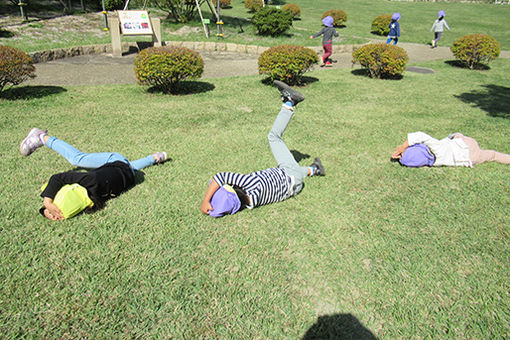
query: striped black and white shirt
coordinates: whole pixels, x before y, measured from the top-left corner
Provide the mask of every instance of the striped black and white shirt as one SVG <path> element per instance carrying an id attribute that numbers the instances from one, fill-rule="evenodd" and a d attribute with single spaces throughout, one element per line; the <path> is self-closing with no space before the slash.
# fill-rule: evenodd
<path id="1" fill-rule="evenodd" d="M 282 201 L 292 196 L 293 189 L 291 177 L 287 175 L 286 171 L 282 168 L 269 168 L 269 169 L 257 171 L 249 174 L 243 174 L 228 172 L 220 172 L 214 176 L 214 180 L 221 186 L 225 184 L 236 185 L 243 189 L 250 198 L 251 205 L 246 207 L 250 209 L 255 207 L 271 203 Z"/>

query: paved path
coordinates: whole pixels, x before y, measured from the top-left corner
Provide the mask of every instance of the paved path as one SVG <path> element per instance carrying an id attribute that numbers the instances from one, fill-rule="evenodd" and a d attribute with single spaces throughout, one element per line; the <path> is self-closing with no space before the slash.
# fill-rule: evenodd
<path id="1" fill-rule="evenodd" d="M 78 85 L 123 84 L 132 84 L 136 83 L 133 64 L 136 54 L 128 54 L 116 59 L 106 53 L 97 55 L 86 55 L 36 64 L 36 71 L 37 77 L 25 82 L 25 84 L 36 85 L 51 85 L 55 86 Z M 242 53 L 199 51 L 204 60 L 204 72 L 201 78 L 218 78 L 231 76 L 258 75 L 258 55 Z M 411 63 L 432 60 L 445 60 L 454 59 L 448 47 L 440 47 L 433 49 L 426 45 L 410 43 L 399 43 L 398 46 L 403 47 L 408 53 Z M 351 52 L 337 53 L 332 56 L 338 62 L 333 64 L 333 68 L 351 68 Z M 502 51 L 501 57 L 510 58 L 510 51 Z M 322 71 L 327 71 L 327 68 L 317 68 Z"/>

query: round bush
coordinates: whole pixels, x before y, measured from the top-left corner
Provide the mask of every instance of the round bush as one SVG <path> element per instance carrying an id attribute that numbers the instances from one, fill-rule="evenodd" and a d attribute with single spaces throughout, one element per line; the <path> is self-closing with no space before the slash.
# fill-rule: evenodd
<path id="1" fill-rule="evenodd" d="M 352 56 L 353 57 L 352 61 L 353 65 L 357 62 L 368 71 L 371 78 L 389 78 L 401 75 L 405 68 L 408 61 L 408 56 L 405 50 L 400 47 L 383 43 L 376 43 L 374 44 L 367 44 L 353 51 Z"/>
<path id="2" fill-rule="evenodd" d="M 483 64 L 488 63 L 499 56 L 500 52 L 500 45 L 498 41 L 492 37 L 486 34 L 470 34 L 455 40 L 451 48 L 451 50 L 455 58 L 459 60 L 471 69 L 478 68 Z"/>
<path id="3" fill-rule="evenodd" d="M 285 82 L 290 85 L 300 84 L 302 79 L 302 74 L 309 70 L 313 64 L 318 64 L 318 58 L 316 53 L 311 49 L 302 46 L 290 45 L 282 45 L 278 46 L 272 47 L 261 54 L 258 60 L 258 64 L 259 74 L 267 74 L 273 80 L 277 79 Z"/>
<path id="4" fill-rule="evenodd" d="M 252 21 L 258 31 L 259 35 L 264 35 L 277 36 L 289 29 L 292 24 L 292 14 L 288 11 L 283 11 L 274 7 L 266 6 L 256 12 L 253 16 Z"/>
<path id="5" fill-rule="evenodd" d="M 371 27 L 371 31 L 372 33 L 384 36 L 388 35 L 389 31 L 389 25 L 391 22 L 391 15 L 378 15 L 372 22 Z"/>
<path id="6" fill-rule="evenodd" d="M 221 8 L 226 8 L 231 6 L 231 0 L 221 0 L 217 0 L 214 2 L 217 7 L 218 1 L 220 2 L 219 3 Z"/>
<path id="7" fill-rule="evenodd" d="M 178 82 L 185 79 L 194 79 L 198 78 L 202 75 L 204 67 L 204 63 L 202 58 L 199 53 L 184 47 L 165 46 L 163 47 L 153 47 L 142 50 L 136 58 L 134 63 L 136 77 L 139 84 L 152 86 L 166 93 L 173 93 Z"/>
<path id="8" fill-rule="evenodd" d="M 325 12 L 324 12 L 321 18 L 321 20 L 328 16 L 332 16 L 334 20 L 333 26 L 338 27 L 344 26 L 344 24 L 347 20 L 347 16 L 345 12 L 342 10 L 329 10 Z"/>
<path id="9" fill-rule="evenodd" d="M 289 11 L 291 14 L 293 19 L 299 17 L 300 17 L 301 11 L 299 6 L 295 4 L 287 4 L 282 7 L 282 11 Z"/>
<path id="10" fill-rule="evenodd" d="M 245 0 L 245 8 L 246 8 L 251 12 L 255 12 L 264 7 L 263 4 L 263 0 Z"/>
<path id="11" fill-rule="evenodd" d="M 13 47 L 0 45 L 0 93 L 7 84 L 16 85 L 20 84 L 29 78 L 35 78 L 35 69 L 32 58 L 24 52 Z"/>

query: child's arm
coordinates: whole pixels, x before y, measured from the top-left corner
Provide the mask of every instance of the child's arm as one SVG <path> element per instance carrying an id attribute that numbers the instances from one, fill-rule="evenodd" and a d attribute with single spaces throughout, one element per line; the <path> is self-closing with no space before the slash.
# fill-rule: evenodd
<path id="1" fill-rule="evenodd" d="M 213 208 L 210 203 L 210 201 L 215 192 L 220 188 L 219 184 L 213 179 L 210 183 L 207 189 L 200 209 L 202 213 L 209 215 L 209 212 L 213 210 Z"/>
<path id="2" fill-rule="evenodd" d="M 315 34 L 310 36 L 310 40 L 311 39 L 315 38 L 323 34 L 324 32 L 324 28 L 322 28 L 319 32 Z"/>
<path id="3" fill-rule="evenodd" d="M 402 144 L 397 146 L 393 152 L 392 157 L 394 159 L 400 159 L 405 151 L 409 146 L 409 144 L 407 140 Z"/>
<path id="4" fill-rule="evenodd" d="M 444 20 L 445 27 L 449 30 L 450 30 L 450 28 L 447 23 L 446 20 L 442 19 Z"/>

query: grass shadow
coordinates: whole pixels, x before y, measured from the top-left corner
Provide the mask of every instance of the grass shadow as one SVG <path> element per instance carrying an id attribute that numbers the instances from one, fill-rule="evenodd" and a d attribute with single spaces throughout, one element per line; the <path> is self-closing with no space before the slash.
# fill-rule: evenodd
<path id="1" fill-rule="evenodd" d="M 349 313 L 341 313 L 343 314 L 338 314 L 319 316 L 316 323 L 310 327 L 302 338 L 302 340 L 337 339 L 349 339 L 372 340 L 376 340 L 377 338 L 371 331 L 361 324 L 361 323 L 356 317 Z"/>
<path id="2" fill-rule="evenodd" d="M 308 154 L 304 154 L 296 150 L 290 150 L 291 153 L 296 161 L 297 162 L 299 163 L 301 160 L 310 158 L 310 155 Z"/>
<path id="3" fill-rule="evenodd" d="M 448 60 L 444 62 L 450 66 L 459 68 L 470 69 L 466 64 L 458 60 Z M 488 65 L 484 64 L 476 64 L 474 68 L 476 70 L 481 70 L 483 71 L 490 70 L 490 68 Z"/>
<path id="4" fill-rule="evenodd" d="M 214 90 L 215 88 L 214 84 L 206 82 L 198 81 L 180 81 L 175 87 L 172 92 L 166 94 L 175 95 L 187 95 L 194 94 L 203 93 Z M 148 90 L 149 93 L 165 93 L 161 88 L 157 87 L 150 87 Z"/>
<path id="5" fill-rule="evenodd" d="M 370 79 L 370 74 L 368 70 L 363 68 L 359 68 L 361 69 L 355 69 L 351 71 L 351 75 L 352 74 L 356 76 L 362 76 L 369 77 Z M 381 79 L 386 80 L 399 80 L 403 79 L 403 76 L 401 75 L 396 75 L 392 76 L 388 75 L 389 76 L 385 76 L 381 77 Z"/>
<path id="6" fill-rule="evenodd" d="M 14 33 L 11 32 L 7 30 L 1 29 L 0 30 L 0 38 L 10 38 L 14 36 Z"/>
<path id="7" fill-rule="evenodd" d="M 28 86 L 16 87 L 12 87 L 4 91 L 0 92 L 0 98 L 8 100 L 31 99 L 41 98 L 52 95 L 68 91 L 64 88 L 59 86 L 34 86 L 26 85 Z"/>
<path id="8" fill-rule="evenodd" d="M 253 26 L 252 22 L 248 19 L 235 16 L 223 16 L 222 14 L 222 21 L 224 22 L 225 26 L 235 27 L 239 27 L 239 33 L 243 33 L 246 26 Z"/>
<path id="9" fill-rule="evenodd" d="M 301 87 L 306 86 L 312 83 L 319 81 L 319 79 L 315 77 L 306 76 L 302 76 L 300 82 L 296 84 L 289 84 L 289 85 L 297 87 Z M 270 78 L 272 77 L 267 77 L 261 80 L 261 82 L 262 84 L 270 86 L 273 86 L 273 80 Z"/>
<path id="10" fill-rule="evenodd" d="M 493 117 L 510 118 L 510 87 L 506 87 L 497 85 L 482 85 L 482 89 L 464 93 L 453 96 L 465 103 L 470 104 L 487 112 L 488 115 Z"/>

